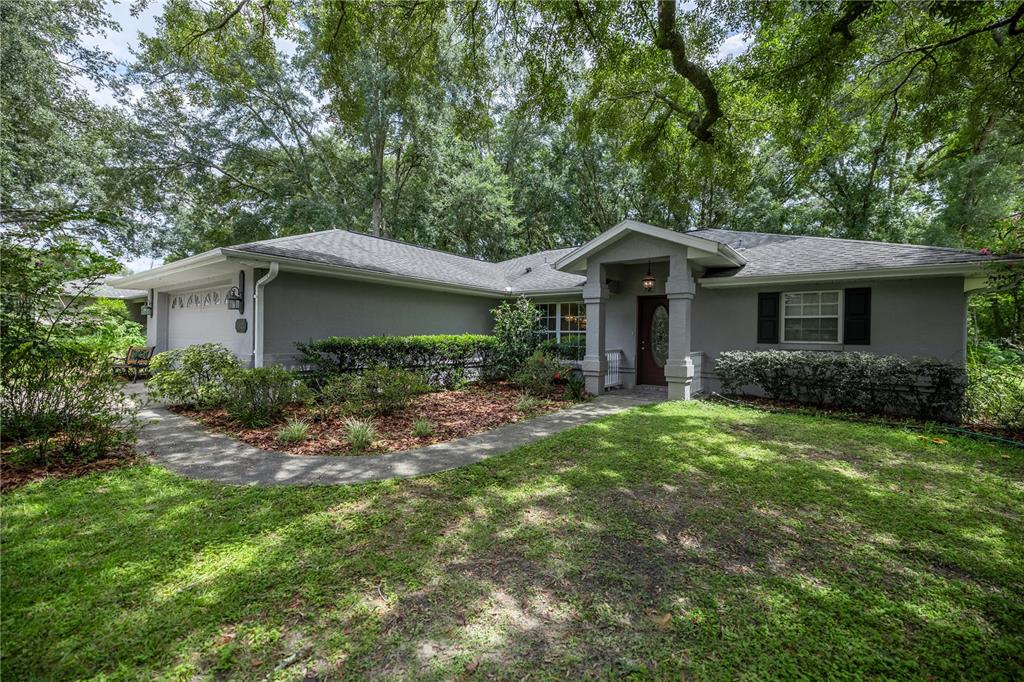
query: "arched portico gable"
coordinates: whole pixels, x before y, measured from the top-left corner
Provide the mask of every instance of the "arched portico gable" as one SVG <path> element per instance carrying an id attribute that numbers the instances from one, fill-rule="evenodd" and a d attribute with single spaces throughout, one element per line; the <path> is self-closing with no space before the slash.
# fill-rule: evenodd
<path id="1" fill-rule="evenodd" d="M 696 290 L 694 277 L 713 267 L 740 267 L 745 262 L 734 250 L 720 243 L 634 221 L 624 221 L 573 252 L 555 265 L 560 270 L 587 274 L 582 296 L 587 308 L 588 327 L 586 352 L 582 366 L 588 391 L 595 394 L 602 393 L 607 369 L 607 353 L 610 348 L 621 352 L 626 362 L 620 371 L 627 386 L 643 383 L 666 383 L 670 399 L 689 399 L 692 393 L 694 365 L 691 355 L 691 306 Z M 649 287 L 643 286 L 649 272 Z"/>

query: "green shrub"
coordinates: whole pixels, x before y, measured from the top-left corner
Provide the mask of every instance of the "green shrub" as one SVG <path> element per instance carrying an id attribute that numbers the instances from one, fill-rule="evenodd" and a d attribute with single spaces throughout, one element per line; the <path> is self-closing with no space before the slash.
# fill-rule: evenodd
<path id="1" fill-rule="evenodd" d="M 569 333 L 563 332 L 562 340 L 549 339 L 541 343 L 540 348 L 546 353 L 552 356 L 569 363 L 576 363 L 582 361 L 585 355 L 586 350 L 585 345 L 586 336 L 582 333 Z"/>
<path id="2" fill-rule="evenodd" d="M 986 352 L 982 353 L 972 349 L 969 354 L 968 371 L 967 410 L 968 419 L 974 422 L 984 423 L 1010 431 L 1024 431 L 1024 356 L 1018 355 L 1011 349 L 1003 353 Z"/>
<path id="3" fill-rule="evenodd" d="M 124 356 L 130 346 L 145 346 L 147 342 L 142 325 L 129 319 L 129 313 L 125 301 L 114 299 L 98 299 L 80 311 L 82 321 L 74 342 L 87 352 L 102 356 Z"/>
<path id="4" fill-rule="evenodd" d="M 3 438 L 5 445 L 20 445 L 17 459 L 41 463 L 55 461 L 90 461 L 103 455 L 117 445 L 132 441 L 135 431 L 133 402 L 122 392 L 120 383 L 114 379 L 107 363 L 91 355 L 85 355 L 72 349 L 53 348 L 41 355 L 23 354 L 21 363 L 4 362 L 0 384 L 0 421 L 3 425 Z"/>
<path id="5" fill-rule="evenodd" d="M 150 368 L 152 376 L 148 384 L 152 397 L 172 405 L 181 405 L 205 408 L 221 406 L 227 401 L 227 395 L 225 389 L 228 376 L 239 369 L 239 361 L 232 352 L 221 344 L 207 343 L 176 349 L 157 354 L 151 361 Z"/>
<path id="6" fill-rule="evenodd" d="M 419 372 L 431 386 L 450 388 L 460 385 L 470 372 L 476 372 L 490 364 L 495 342 L 493 336 L 466 334 L 456 335 L 346 337 L 334 337 L 296 344 L 305 364 L 319 381 L 325 381 L 332 375 L 354 373 L 376 366 L 405 369 Z"/>
<path id="7" fill-rule="evenodd" d="M 304 421 L 297 419 L 292 419 L 276 433 L 276 441 L 283 443 L 295 443 L 304 441 L 308 436 L 309 425 Z"/>
<path id="8" fill-rule="evenodd" d="M 354 418 L 349 418 L 345 423 L 346 437 L 352 450 L 357 452 L 365 450 L 371 446 L 376 438 L 376 432 L 372 423 L 366 420 L 362 420 Z"/>
<path id="9" fill-rule="evenodd" d="M 515 404 L 515 408 L 519 413 L 528 414 L 534 412 L 539 408 L 539 401 L 535 396 L 525 393 L 520 395 Z"/>
<path id="10" fill-rule="evenodd" d="M 251 427 L 265 426 L 280 418 L 286 406 L 304 400 L 308 389 L 289 372 L 278 365 L 260 368 L 236 369 L 229 374 L 225 386 L 227 394 L 226 408 L 233 419 L 244 426 Z"/>
<path id="11" fill-rule="evenodd" d="M 432 423 L 425 419 L 419 418 L 414 420 L 412 427 L 412 432 L 415 437 L 426 437 L 431 436 L 434 432 L 434 427 Z"/>
<path id="12" fill-rule="evenodd" d="M 578 402 L 583 401 L 586 397 L 585 379 L 581 372 L 570 370 L 566 378 L 566 395 L 570 400 Z"/>
<path id="13" fill-rule="evenodd" d="M 306 403 L 307 414 L 314 421 L 324 421 L 341 415 L 353 409 L 353 396 L 355 392 L 355 383 L 359 377 L 349 374 L 329 376 L 326 381 L 320 383 L 317 390 L 309 392 Z"/>
<path id="14" fill-rule="evenodd" d="M 537 351 L 531 355 L 519 370 L 512 376 L 512 383 L 532 395 L 540 397 L 549 395 L 552 391 L 556 381 L 562 380 L 570 374 L 569 369 L 562 361 L 541 351 Z"/>
<path id="15" fill-rule="evenodd" d="M 965 384 L 963 369 L 953 364 L 927 359 L 907 359 L 897 356 L 879 356 L 861 352 L 773 351 L 731 351 L 720 354 L 714 366 L 725 393 L 743 393 L 747 387 L 754 386 L 770 398 L 810 405 L 864 413 L 912 416 L 921 419 L 956 420 L 962 415 Z"/>
<path id="16" fill-rule="evenodd" d="M 378 366 L 367 369 L 354 377 L 351 383 L 351 395 L 349 400 L 354 412 L 368 413 L 374 415 L 385 415 L 407 407 L 415 396 L 428 390 L 428 386 L 419 374 L 406 369 Z"/>
<path id="17" fill-rule="evenodd" d="M 544 340 L 538 329 L 540 313 L 536 306 L 526 298 L 519 298 L 513 302 L 505 301 L 491 311 L 495 319 L 493 335 L 495 340 L 493 359 L 488 371 L 488 377 L 506 379 L 514 375 Z"/>
<path id="18" fill-rule="evenodd" d="M 45 240 L 32 230 L 9 229 L 0 231 L 0 420 L 5 448 L 10 447 L 4 459 L 4 465 L 27 460 L 42 464 L 87 461 L 103 455 L 110 449 L 133 439 L 135 427 L 131 402 L 122 392 L 122 385 L 112 377 L 106 356 L 109 346 L 89 339 L 108 309 L 103 306 L 96 314 L 86 313 L 82 304 L 104 277 L 117 271 L 118 262 L 93 250 L 90 241 L 55 235 Z"/>

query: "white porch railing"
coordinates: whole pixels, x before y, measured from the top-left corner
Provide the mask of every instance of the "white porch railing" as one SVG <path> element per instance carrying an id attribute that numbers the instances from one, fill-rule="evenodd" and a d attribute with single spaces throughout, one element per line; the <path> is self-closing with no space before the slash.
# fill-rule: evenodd
<path id="1" fill-rule="evenodd" d="M 604 383 L 606 388 L 617 387 L 622 386 L 622 382 L 620 370 L 624 359 L 624 352 L 619 349 L 613 349 L 611 350 L 606 350 L 605 354 L 607 366 Z"/>

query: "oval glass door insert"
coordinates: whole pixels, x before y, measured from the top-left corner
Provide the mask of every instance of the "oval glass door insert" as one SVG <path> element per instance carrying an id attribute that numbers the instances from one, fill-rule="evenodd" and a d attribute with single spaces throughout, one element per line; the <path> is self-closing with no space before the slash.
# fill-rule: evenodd
<path id="1" fill-rule="evenodd" d="M 664 367 L 667 360 L 668 352 L 668 311 L 664 305 L 659 305 L 655 310 L 652 316 L 651 327 L 651 350 L 654 361 L 659 367 Z"/>

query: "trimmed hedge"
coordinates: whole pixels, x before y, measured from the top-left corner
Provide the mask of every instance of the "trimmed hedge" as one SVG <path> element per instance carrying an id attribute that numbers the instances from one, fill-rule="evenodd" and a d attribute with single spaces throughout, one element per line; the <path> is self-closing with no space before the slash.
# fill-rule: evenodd
<path id="1" fill-rule="evenodd" d="M 371 367 L 403 368 L 420 372 L 432 386 L 453 387 L 465 380 L 470 370 L 481 371 L 490 367 L 496 347 L 494 336 L 465 334 L 460 335 L 386 336 L 358 337 L 331 337 L 296 345 L 302 356 L 304 364 L 318 377 L 361 371 Z"/>
<path id="2" fill-rule="evenodd" d="M 744 393 L 746 387 L 755 386 L 771 399 L 785 400 L 818 407 L 881 415 L 911 416 L 925 420 L 959 420 L 963 414 L 966 383 L 964 369 L 956 365 L 930 359 L 881 356 L 864 353 L 771 350 L 767 351 L 731 351 L 720 354 L 714 366 L 725 393 Z"/>

